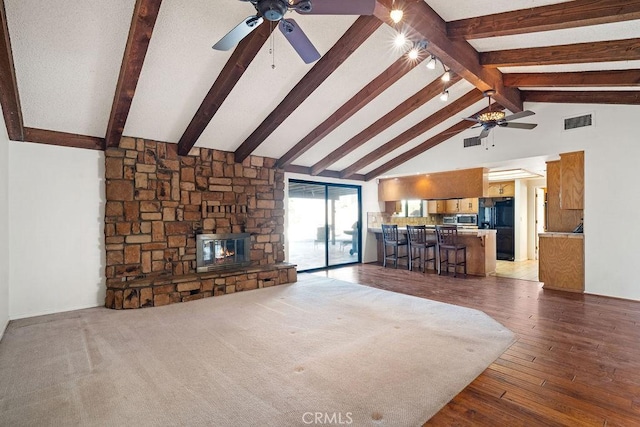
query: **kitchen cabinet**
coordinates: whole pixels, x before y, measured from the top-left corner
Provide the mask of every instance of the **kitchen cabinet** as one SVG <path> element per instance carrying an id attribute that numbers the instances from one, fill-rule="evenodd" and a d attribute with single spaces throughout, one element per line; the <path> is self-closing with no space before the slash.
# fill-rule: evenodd
<path id="1" fill-rule="evenodd" d="M 447 199 L 445 205 L 445 213 L 459 213 L 460 211 L 460 199 Z"/>
<path id="2" fill-rule="evenodd" d="M 485 197 L 515 197 L 515 181 L 507 181 L 505 182 L 490 182 L 488 186 L 488 190 Z"/>
<path id="3" fill-rule="evenodd" d="M 427 210 L 428 214 L 438 214 L 445 213 L 445 200 L 428 200 L 427 203 Z"/>
<path id="4" fill-rule="evenodd" d="M 568 233 L 539 233 L 539 240 L 540 257 L 539 262 L 539 280 L 544 283 L 543 288 L 575 292 L 584 292 L 584 237 L 582 234 Z"/>
<path id="5" fill-rule="evenodd" d="M 584 151 L 560 154 L 560 209 L 584 209 Z"/>
<path id="6" fill-rule="evenodd" d="M 547 183 L 546 230 L 550 232 L 570 232 L 582 221 L 583 211 L 575 209 L 561 209 L 561 161 L 549 161 L 547 164 Z"/>
<path id="7" fill-rule="evenodd" d="M 460 199 L 459 208 L 459 213 L 472 213 L 477 214 L 479 211 L 479 198 L 464 198 Z"/>

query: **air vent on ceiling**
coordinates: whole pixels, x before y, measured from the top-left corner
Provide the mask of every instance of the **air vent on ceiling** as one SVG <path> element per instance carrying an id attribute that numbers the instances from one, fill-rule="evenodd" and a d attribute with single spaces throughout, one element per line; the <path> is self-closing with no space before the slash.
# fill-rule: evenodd
<path id="1" fill-rule="evenodd" d="M 470 138 L 465 138 L 464 141 L 464 146 L 465 148 L 475 146 L 481 145 L 481 139 L 477 137 L 472 137 Z"/>
<path id="2" fill-rule="evenodd" d="M 576 129 L 584 127 L 593 126 L 593 114 L 585 114 L 587 115 L 576 116 L 578 117 L 564 118 L 564 131 L 569 130 Z"/>

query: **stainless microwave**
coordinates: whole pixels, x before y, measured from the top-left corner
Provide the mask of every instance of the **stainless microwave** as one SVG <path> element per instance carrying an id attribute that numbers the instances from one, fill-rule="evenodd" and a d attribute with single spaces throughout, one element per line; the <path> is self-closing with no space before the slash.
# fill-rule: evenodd
<path id="1" fill-rule="evenodd" d="M 457 218 L 454 214 L 454 216 L 444 216 L 443 219 L 443 224 L 453 224 L 453 225 L 457 224 Z"/>
<path id="2" fill-rule="evenodd" d="M 456 224 L 461 225 L 473 226 L 477 226 L 477 214 L 457 214 L 456 217 Z"/>

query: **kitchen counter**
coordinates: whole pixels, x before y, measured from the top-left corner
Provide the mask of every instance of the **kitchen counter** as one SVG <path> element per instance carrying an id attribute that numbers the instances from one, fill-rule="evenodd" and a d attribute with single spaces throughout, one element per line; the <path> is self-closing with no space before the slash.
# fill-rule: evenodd
<path id="1" fill-rule="evenodd" d="M 484 276 L 494 275 L 496 268 L 496 230 L 492 229 L 462 228 L 458 228 L 458 238 L 459 242 L 467 247 L 467 273 L 471 275 Z M 378 262 L 382 264 L 383 258 L 383 245 L 382 232 L 381 228 L 368 228 L 368 232 L 375 233 L 378 245 Z M 398 227 L 399 233 L 406 234 L 406 227 Z M 435 226 L 427 226 L 427 230 L 435 233 Z"/>
<path id="2" fill-rule="evenodd" d="M 543 233 L 539 233 L 540 238 L 541 237 L 560 238 L 570 238 L 581 239 L 585 238 L 583 233 L 561 232 L 545 232 Z"/>

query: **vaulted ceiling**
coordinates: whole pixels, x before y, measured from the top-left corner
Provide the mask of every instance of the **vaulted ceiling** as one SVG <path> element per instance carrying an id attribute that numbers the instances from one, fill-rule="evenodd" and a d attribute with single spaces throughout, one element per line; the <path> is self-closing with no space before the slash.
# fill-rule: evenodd
<path id="1" fill-rule="evenodd" d="M 513 113 L 524 110 L 526 102 L 640 104 L 640 1 L 617 0 L 529 1 L 495 0 L 491 2 L 434 0 L 394 0 L 405 10 L 402 23 L 394 26 L 388 18 L 393 0 L 371 0 L 376 9 L 372 16 L 292 15 L 323 57 L 307 66 L 278 31 L 266 22 L 226 53 L 210 47 L 255 10 L 249 2 L 233 0 L 50 0 L 45 7 L 37 0 L 0 0 L 2 40 L 0 44 L 0 99 L 10 139 L 99 150 L 116 145 L 122 135 L 176 143 L 183 154 L 195 146 L 233 151 L 238 162 L 252 154 L 276 158 L 285 170 L 313 175 L 369 180 L 393 170 L 397 166 L 474 125 L 464 119 L 488 107 L 481 91 L 496 89 L 495 101 Z M 407 49 L 394 48 L 392 41 L 397 31 L 405 32 L 413 42 L 426 42 L 426 49 L 416 61 L 407 59 Z M 443 66 L 431 70 L 423 66 L 431 53 L 456 74 L 448 85 L 449 101 L 441 102 Z"/>

